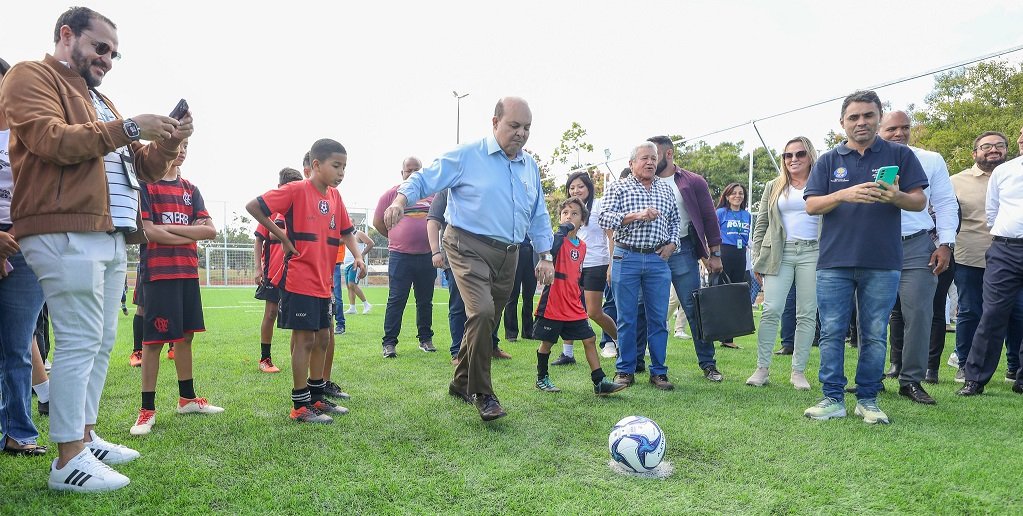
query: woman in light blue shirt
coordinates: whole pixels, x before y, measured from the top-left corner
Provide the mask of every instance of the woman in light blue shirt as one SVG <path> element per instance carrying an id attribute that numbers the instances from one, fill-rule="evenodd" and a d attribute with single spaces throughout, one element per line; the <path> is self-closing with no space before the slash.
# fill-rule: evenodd
<path id="1" fill-rule="evenodd" d="M 751 233 L 751 215 L 747 209 L 748 197 L 745 186 L 739 183 L 730 183 L 724 190 L 719 200 L 716 212 L 721 231 L 722 242 L 721 247 L 721 256 L 723 268 L 723 283 L 737 283 L 746 281 L 746 255 Z M 721 343 L 722 347 L 737 349 L 739 347 L 731 341 Z"/>

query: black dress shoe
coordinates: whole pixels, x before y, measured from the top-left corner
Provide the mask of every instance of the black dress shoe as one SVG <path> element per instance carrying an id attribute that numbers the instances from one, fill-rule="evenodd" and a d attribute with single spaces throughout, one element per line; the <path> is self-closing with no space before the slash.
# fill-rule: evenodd
<path id="1" fill-rule="evenodd" d="M 793 348 L 783 347 L 774 352 L 775 355 L 792 355 L 793 353 Z"/>
<path id="2" fill-rule="evenodd" d="M 893 363 L 885 374 L 886 378 L 891 379 L 895 379 L 899 377 L 901 370 L 901 364 L 897 364 Z"/>
<path id="3" fill-rule="evenodd" d="M 6 454 L 14 456 L 41 456 L 46 454 L 47 450 L 46 446 L 37 446 L 33 445 L 25 448 L 12 448 L 4 447 L 1 451 Z"/>
<path id="4" fill-rule="evenodd" d="M 646 368 L 645 363 L 641 362 L 637 362 L 636 368 L 635 369 L 635 373 L 641 373 L 646 372 Z"/>
<path id="5" fill-rule="evenodd" d="M 1013 384 L 1012 389 L 1012 391 L 1019 394 L 1023 394 L 1023 379 L 1017 379 L 1017 381 Z"/>
<path id="6" fill-rule="evenodd" d="M 467 404 L 472 404 L 473 400 L 467 393 L 459 390 L 453 384 L 449 384 L 449 395 L 457 397 Z"/>
<path id="7" fill-rule="evenodd" d="M 568 356 L 563 353 L 551 363 L 555 366 L 566 365 L 572 365 L 576 363 L 575 357 Z"/>
<path id="8" fill-rule="evenodd" d="M 938 371 L 934 369 L 927 369 L 925 374 L 924 381 L 925 383 L 934 384 L 939 384 Z"/>
<path id="9" fill-rule="evenodd" d="M 982 394 L 984 391 L 984 386 L 977 381 L 973 381 L 967 380 L 963 388 L 956 392 L 956 395 L 961 396 L 974 396 Z"/>
<path id="10" fill-rule="evenodd" d="M 41 416 L 49 416 L 49 402 L 37 402 L 37 407 L 38 411 Z"/>
<path id="11" fill-rule="evenodd" d="M 472 401 L 478 410 L 483 421 L 491 421 L 508 415 L 502 408 L 496 396 L 487 394 L 475 394 Z"/>
<path id="12" fill-rule="evenodd" d="M 899 392 L 900 395 L 908 397 L 914 402 L 927 405 L 933 405 L 937 403 L 922 387 L 918 382 L 912 382 L 900 387 Z"/>

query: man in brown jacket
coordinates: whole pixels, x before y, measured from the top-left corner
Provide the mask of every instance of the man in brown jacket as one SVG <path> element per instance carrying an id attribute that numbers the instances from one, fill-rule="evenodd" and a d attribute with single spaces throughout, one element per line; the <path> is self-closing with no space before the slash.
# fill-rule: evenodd
<path id="1" fill-rule="evenodd" d="M 190 113 L 181 120 L 151 114 L 122 118 L 108 98 L 95 91 L 120 55 L 115 23 L 88 8 L 76 7 L 59 16 L 54 32 L 55 52 L 41 61 L 16 64 L 6 76 L 0 94 L 0 104 L 11 126 L 10 152 L 16 195 L 11 208 L 14 231 L 30 268 L 38 275 L 53 322 L 55 341 L 51 383 L 50 439 L 58 444 L 59 456 L 50 467 L 49 488 L 85 492 L 113 490 L 127 485 L 130 480 L 107 466 L 137 459 L 139 452 L 102 440 L 95 431 L 101 394 L 117 329 L 117 313 L 126 271 L 125 244 L 145 242 L 138 206 L 138 179 L 154 182 L 164 175 L 177 155 L 179 145 L 193 131 Z"/>

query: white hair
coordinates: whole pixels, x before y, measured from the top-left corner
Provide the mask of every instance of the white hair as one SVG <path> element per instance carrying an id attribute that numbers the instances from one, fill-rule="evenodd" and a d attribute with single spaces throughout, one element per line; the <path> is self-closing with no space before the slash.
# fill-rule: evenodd
<path id="1" fill-rule="evenodd" d="M 648 141 L 644 141 L 633 148 L 630 154 L 629 162 L 634 161 L 640 149 L 645 148 L 652 149 L 655 154 L 657 153 L 657 146 L 653 143 Z"/>

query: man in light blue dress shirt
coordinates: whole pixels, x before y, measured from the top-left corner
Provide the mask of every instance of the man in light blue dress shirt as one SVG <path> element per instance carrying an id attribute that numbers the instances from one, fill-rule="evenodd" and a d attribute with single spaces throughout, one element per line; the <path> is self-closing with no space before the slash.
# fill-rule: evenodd
<path id="1" fill-rule="evenodd" d="M 384 213 L 384 222 L 390 229 L 402 218 L 406 205 L 441 190 L 450 189 L 446 217 L 450 224 L 442 240 L 458 287 L 464 301 L 467 317 L 465 332 L 453 380 L 449 386 L 449 393 L 475 405 L 485 422 L 507 415 L 493 392 L 490 369 L 493 348 L 491 336 L 500 313 L 496 307 L 504 307 L 509 298 L 517 265 L 518 245 L 528 236 L 541 258 L 536 267 L 536 276 L 545 285 L 552 283 L 554 271 L 550 250 L 554 241 L 536 161 L 521 149 L 528 139 L 532 118 L 528 104 L 521 98 L 507 97 L 498 101 L 492 121 L 493 135 L 448 152 L 417 174 L 413 175 L 399 187 L 397 196 Z"/>

